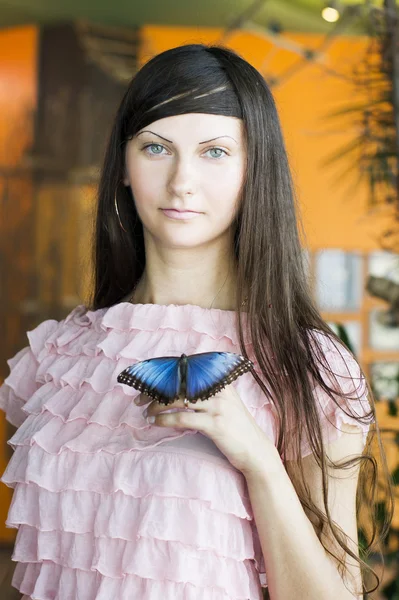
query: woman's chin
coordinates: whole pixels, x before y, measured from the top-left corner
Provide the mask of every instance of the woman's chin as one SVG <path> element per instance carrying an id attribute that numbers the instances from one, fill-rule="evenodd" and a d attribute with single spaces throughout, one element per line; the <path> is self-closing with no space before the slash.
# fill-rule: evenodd
<path id="1" fill-rule="evenodd" d="M 191 235 L 173 234 L 165 236 L 165 235 L 156 239 L 160 240 L 163 246 L 172 249 L 190 249 L 206 245 L 212 241 L 209 237 L 197 236 L 196 237 L 192 232 Z"/>

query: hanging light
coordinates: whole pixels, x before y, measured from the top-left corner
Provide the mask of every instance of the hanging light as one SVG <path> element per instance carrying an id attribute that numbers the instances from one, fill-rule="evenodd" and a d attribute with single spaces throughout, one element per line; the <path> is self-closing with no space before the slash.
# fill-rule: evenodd
<path id="1" fill-rule="evenodd" d="M 322 11 L 322 18 L 326 21 L 330 23 L 334 23 L 338 21 L 340 17 L 340 13 L 336 2 L 331 1 L 326 4 Z"/>

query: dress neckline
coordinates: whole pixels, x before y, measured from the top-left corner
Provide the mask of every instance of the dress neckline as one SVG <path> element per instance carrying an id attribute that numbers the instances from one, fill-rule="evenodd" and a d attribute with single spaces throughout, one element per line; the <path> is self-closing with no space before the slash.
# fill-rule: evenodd
<path id="1" fill-rule="evenodd" d="M 168 304 L 146 303 L 134 303 L 127 301 L 122 301 L 118 303 L 120 305 L 125 304 L 130 305 L 134 307 L 141 307 L 145 308 L 153 307 L 158 310 L 161 309 L 179 309 L 179 308 L 187 310 L 191 308 L 195 310 L 205 311 L 211 313 L 213 312 L 218 313 L 224 313 L 228 315 L 235 315 L 237 311 L 226 309 L 221 309 L 213 307 L 206 308 L 199 305 L 193 304 L 174 304 L 172 303 Z M 248 311 L 242 311 L 242 313 L 246 313 Z"/>
<path id="2" fill-rule="evenodd" d="M 186 304 L 182 305 L 172 304 L 163 305 L 155 304 L 135 304 L 128 302 L 119 302 L 109 307 L 105 307 L 90 311 L 85 305 L 79 305 L 66 317 L 65 322 L 67 327 L 77 328 L 77 332 L 82 327 L 97 331 L 111 331 L 128 333 L 134 330 L 139 331 L 156 332 L 163 329 L 170 329 L 180 332 L 194 332 L 203 333 L 216 340 L 228 336 L 235 345 L 239 345 L 238 326 L 238 315 L 236 311 L 213 308 L 205 308 L 198 305 Z M 246 343 L 252 343 L 249 328 L 248 314 L 244 310 L 241 317 L 243 323 L 244 339 Z"/>

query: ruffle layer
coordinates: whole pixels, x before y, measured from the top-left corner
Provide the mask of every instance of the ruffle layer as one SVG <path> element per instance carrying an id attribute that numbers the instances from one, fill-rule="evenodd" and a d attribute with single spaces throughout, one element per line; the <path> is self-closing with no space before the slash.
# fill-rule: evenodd
<path id="1" fill-rule="evenodd" d="M 28 417 L 7 443 L 14 449 L 18 446 L 37 444 L 50 454 L 57 454 L 69 450 L 73 452 L 92 454 L 103 452 L 114 454 L 155 447 L 167 439 L 171 440 L 182 435 L 181 430 L 170 428 L 164 436 L 158 427 L 150 427 L 142 416 L 138 428 L 133 430 L 131 425 L 121 424 L 117 429 L 113 429 L 93 423 L 89 424 L 83 418 L 64 423 L 59 417 L 54 417 L 50 412 L 45 412 L 39 415 Z M 185 430 L 184 435 L 195 435 L 196 430 Z"/>
<path id="2" fill-rule="evenodd" d="M 23 593 L 29 595 L 25 600 L 63 600 L 67 599 L 92 600 L 108 600 L 113 599 L 122 600 L 151 599 L 162 598 L 162 600 L 213 600 L 262 600 L 262 594 L 256 579 L 252 577 L 253 571 L 249 565 L 250 576 L 249 583 L 251 593 L 247 596 L 240 596 L 236 593 L 230 594 L 214 586 L 199 589 L 197 585 L 185 581 L 177 582 L 170 581 L 166 576 L 160 581 L 142 578 L 135 575 L 127 575 L 122 579 L 114 579 L 103 577 L 96 571 L 85 571 L 60 566 L 48 561 L 37 563 L 18 563 L 15 569 L 12 584 Z"/>
<path id="3" fill-rule="evenodd" d="M 5 379 L 4 383 L 14 391 L 22 400 L 26 401 L 34 392 L 37 388 L 36 375 L 38 363 L 30 347 L 26 347 L 21 350 L 12 358 L 7 361 L 10 368 L 10 375 Z"/>
<path id="4" fill-rule="evenodd" d="M 7 420 L 15 426 L 18 427 L 25 421 L 26 415 L 23 411 L 23 407 L 25 403 L 34 393 L 38 389 L 39 385 L 36 381 L 36 375 L 38 367 L 38 363 L 30 347 L 28 346 L 19 351 L 16 355 L 7 361 L 11 372 L 0 387 L 0 409 L 5 412 Z"/>
<path id="5" fill-rule="evenodd" d="M 112 495 L 102 495 L 84 491 L 66 490 L 62 492 L 51 492 L 34 484 L 21 484 L 16 487 L 8 515 L 6 525 L 11 528 L 18 528 L 21 523 L 45 532 L 59 530 L 68 533 L 84 535 L 91 533 L 95 538 L 115 538 L 123 547 L 125 542 L 134 542 L 140 538 L 150 538 L 162 541 L 177 542 L 188 547 L 189 552 L 208 550 L 220 557 L 225 557 L 240 561 L 254 558 L 251 521 L 227 513 L 217 512 L 198 499 L 151 496 L 137 498 L 125 495 L 120 490 Z"/>
<path id="6" fill-rule="evenodd" d="M 226 557 L 220 557 L 211 551 L 183 546 L 176 542 L 141 537 L 132 542 L 126 540 L 94 537 L 92 533 L 75 534 L 58 530 L 52 531 L 41 531 L 27 525 L 20 525 L 12 559 L 21 562 L 37 563 L 47 559 L 63 567 L 88 571 L 97 571 L 106 578 L 121 579 L 132 574 L 143 579 L 150 579 L 160 581 L 166 579 L 179 583 L 190 583 L 201 588 L 216 587 L 233 597 L 244 598 L 251 598 L 250 574 L 254 580 L 257 576 L 254 564 L 250 560 L 239 561 Z"/>
<path id="7" fill-rule="evenodd" d="M 73 358 L 87 358 L 86 362 L 98 357 L 105 357 L 113 360 L 126 359 L 137 361 L 145 360 L 154 356 L 180 356 L 183 347 L 187 354 L 218 350 L 234 351 L 236 348 L 227 336 L 216 340 L 203 334 L 199 334 L 195 332 L 180 332 L 176 337 L 176 330 L 169 329 L 155 332 L 141 331 L 129 332 L 109 331 L 83 331 L 82 337 L 88 338 L 86 342 L 79 337 L 61 347 L 57 346 L 57 339 L 50 345 L 47 341 L 44 348 L 39 352 L 38 359 L 41 362 L 49 356 L 57 357 L 57 355 Z M 75 361 L 68 361 L 73 365 Z"/>
<path id="8" fill-rule="evenodd" d="M 15 427 L 19 427 L 23 423 L 27 416 L 23 409 L 25 401 L 18 397 L 12 389 L 6 385 L 3 385 L 0 389 L 0 409 L 4 411 L 7 420 Z"/>
<path id="9" fill-rule="evenodd" d="M 319 384 L 315 386 L 313 393 L 321 409 L 325 435 L 330 442 L 341 434 L 341 427 L 343 423 L 357 426 L 362 431 L 364 444 L 370 427 L 374 419 L 372 415 L 363 422 L 359 422 L 355 417 L 364 417 L 371 409 L 368 397 L 367 381 L 362 373 L 359 365 L 346 348 L 342 344 L 338 346 L 334 340 L 324 334 L 319 333 L 318 338 L 328 365 L 338 382 L 339 387 L 327 368 L 321 367 L 320 372 L 323 379 L 327 384 L 339 393 L 335 398 L 342 409 L 341 411 Z M 345 394 L 349 394 L 348 400 L 342 395 L 341 390 Z"/>
<path id="10" fill-rule="evenodd" d="M 200 500 L 216 511 L 231 514 L 244 519 L 253 520 L 253 515 L 243 475 L 222 459 L 211 456 L 204 458 L 174 448 L 168 447 L 167 451 L 152 449 L 141 452 L 121 453 L 114 456 L 103 451 L 93 455 L 76 453 L 69 451 L 63 452 L 58 455 L 51 455 L 37 445 L 31 446 L 25 445 L 17 447 L 0 480 L 8 486 L 14 489 L 17 483 L 35 483 L 42 488 L 54 492 L 69 490 L 93 492 L 100 494 L 113 494 L 119 491 L 130 497 L 141 498 L 153 495 L 161 497 L 195 499 Z"/>
<path id="11" fill-rule="evenodd" d="M 71 389 L 68 385 L 57 389 L 51 381 L 42 385 L 24 405 L 24 412 L 30 415 L 36 416 L 48 413 L 61 419 L 65 424 L 82 419 L 86 421 L 88 425 L 95 423 L 113 430 L 125 424 L 135 429 L 149 428 L 147 421 L 143 418 L 141 409 L 134 404 L 133 400 L 139 394 L 135 389 L 133 394 L 128 396 L 120 386 L 102 395 L 96 392 L 88 386 L 83 386 L 78 390 Z"/>
<path id="12" fill-rule="evenodd" d="M 363 449 L 366 443 L 371 424 L 375 421 L 371 416 L 369 422 L 359 421 L 336 408 L 330 408 L 330 413 L 323 413 L 322 421 L 323 425 L 323 439 L 325 444 L 329 444 L 337 440 L 343 433 L 342 425 L 346 424 L 357 427 L 362 434 Z M 370 410 L 367 398 L 368 393 L 366 390 L 362 401 L 358 405 L 360 408 L 359 416 L 363 417 Z M 301 456 L 305 457 L 313 452 L 306 437 L 302 439 L 301 450 Z M 287 457 L 288 461 L 292 455 L 289 451 Z M 356 407 L 352 406 L 349 409 L 357 411 Z M 349 410 L 346 405 L 344 410 Z M 324 400 L 326 407 L 328 402 Z"/>
<path id="13" fill-rule="evenodd" d="M 132 355 L 127 349 L 132 341 L 132 331 L 137 332 L 142 336 L 138 345 L 142 352 L 155 346 L 158 352 L 159 343 L 166 331 L 179 331 L 180 345 L 186 343 L 186 348 L 190 349 L 190 337 L 193 342 L 193 352 L 198 352 L 195 345 L 199 334 L 214 341 L 228 339 L 232 345 L 238 346 L 239 342 L 235 327 L 235 312 L 215 309 L 206 309 L 193 305 L 149 305 L 138 304 L 134 305 L 124 302 L 108 308 L 95 311 L 86 311 L 83 305 L 76 307 L 65 320 L 61 321 L 58 328 L 48 334 L 43 322 L 35 332 L 39 338 L 35 345 L 37 357 L 41 360 L 41 353 L 54 350 L 61 354 L 96 356 L 102 351 L 107 356 L 118 358 L 123 355 L 123 349 L 126 355 Z M 244 338 L 247 344 L 250 344 L 249 334 L 246 330 Z M 244 312 L 243 321 L 245 326 L 247 316 Z M 137 360 L 143 360 L 136 355 L 134 349 L 133 356 L 137 356 Z M 180 347 L 176 350 L 179 354 Z"/>
<path id="14" fill-rule="evenodd" d="M 120 303 L 107 310 L 101 318 L 101 324 L 102 328 L 125 330 L 139 329 L 152 332 L 165 329 L 171 329 L 181 332 L 198 332 L 216 340 L 227 336 L 234 345 L 238 345 L 238 336 L 236 332 L 236 316 L 235 311 L 228 311 L 216 309 L 207 309 L 193 305 L 162 305 L 140 304 L 133 305 L 135 310 L 131 310 L 131 303 Z M 250 342 L 249 330 L 245 326 L 247 317 L 247 313 L 242 313 L 242 319 L 244 326 L 244 338 L 249 345 Z"/>

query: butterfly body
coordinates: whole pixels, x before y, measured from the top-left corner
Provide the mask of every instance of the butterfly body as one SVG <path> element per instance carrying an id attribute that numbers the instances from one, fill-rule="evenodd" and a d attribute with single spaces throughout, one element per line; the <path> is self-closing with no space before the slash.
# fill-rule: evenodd
<path id="1" fill-rule="evenodd" d="M 206 352 L 192 355 L 181 354 L 180 356 L 158 357 L 136 363 L 128 367 L 118 375 L 117 381 L 131 386 L 161 403 L 167 405 L 182 397 L 193 403 L 199 400 L 204 400 L 217 393 L 227 385 L 254 366 L 251 361 L 240 355 L 228 352 Z"/>

